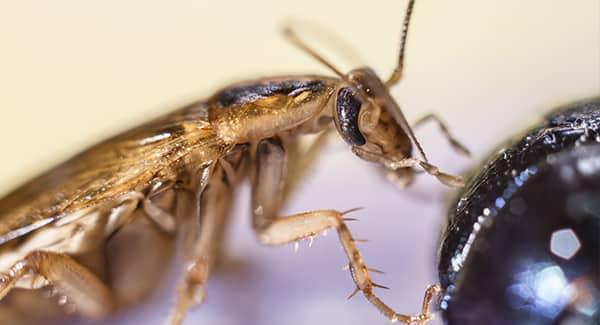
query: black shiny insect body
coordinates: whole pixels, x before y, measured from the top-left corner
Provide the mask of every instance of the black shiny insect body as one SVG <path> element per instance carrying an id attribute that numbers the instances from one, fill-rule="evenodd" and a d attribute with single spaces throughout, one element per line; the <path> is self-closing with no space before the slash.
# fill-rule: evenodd
<path id="1" fill-rule="evenodd" d="M 440 247 L 438 270 L 443 292 L 440 304 L 446 324 L 600 324 L 600 97 L 564 106 L 549 114 L 545 121 L 499 151 L 490 158 L 479 173 L 474 176 L 450 210 Z"/>

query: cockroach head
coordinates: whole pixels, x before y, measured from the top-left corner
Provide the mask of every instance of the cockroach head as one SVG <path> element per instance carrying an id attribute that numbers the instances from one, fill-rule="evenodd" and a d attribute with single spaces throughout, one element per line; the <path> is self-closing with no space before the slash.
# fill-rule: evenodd
<path id="1" fill-rule="evenodd" d="M 352 146 L 353 152 L 363 159 L 382 163 L 389 168 L 390 163 L 410 156 L 412 149 L 411 137 L 406 130 L 410 130 L 395 100 L 390 96 L 388 88 L 372 69 L 366 68 L 361 68 L 351 71 L 346 77 L 347 82 L 342 83 L 336 90 L 333 116 L 337 130 L 343 139 Z"/>
<path id="2" fill-rule="evenodd" d="M 386 168 L 394 170 L 399 168 L 398 162 L 411 156 L 412 147 L 414 143 L 425 162 L 427 159 L 398 105 L 389 93 L 389 88 L 401 80 L 404 62 L 404 52 L 411 17 L 415 0 L 409 0 L 407 5 L 406 14 L 403 21 L 397 65 L 388 79 L 384 83 L 371 68 L 359 68 L 345 74 L 299 38 L 290 27 L 283 29 L 285 37 L 299 48 L 327 67 L 341 79 L 334 95 L 334 120 L 338 131 L 344 140 L 352 146 L 353 152 L 363 159 L 382 163 Z"/>

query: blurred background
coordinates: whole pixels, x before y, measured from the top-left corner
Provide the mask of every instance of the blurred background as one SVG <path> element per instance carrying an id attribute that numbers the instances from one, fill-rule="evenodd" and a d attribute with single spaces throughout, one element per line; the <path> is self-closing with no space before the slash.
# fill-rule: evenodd
<path id="1" fill-rule="evenodd" d="M 278 28 L 291 21 L 309 42 L 344 71 L 366 63 L 386 78 L 394 66 L 406 1 L 224 1 L 65 1 L 0 1 L 0 142 L 2 162 L 0 170 L 0 195 L 91 144 L 196 99 L 203 98 L 231 82 L 263 76 L 299 73 L 331 73 L 282 39 Z M 459 173 L 470 169 L 499 142 L 538 119 L 546 110 L 561 104 L 600 93 L 600 2 L 596 0 L 483 0 L 418 0 L 416 5 L 408 43 L 404 80 L 392 91 L 410 121 L 430 112 L 437 112 L 447 121 L 455 135 L 474 151 L 473 159 L 461 158 L 449 149 L 433 124 L 416 131 L 432 161 L 449 171 Z M 226 245 L 227 256 L 239 266 L 218 271 L 209 279 L 207 303 L 191 312 L 185 324 L 264 324 L 295 325 L 339 323 L 350 324 L 388 324 L 361 296 L 345 300 L 354 287 L 348 273 L 340 270 L 346 262 L 335 236 L 319 237 L 310 249 L 304 243 L 295 255 L 291 246 L 272 248 L 258 246 L 249 225 L 248 190 L 244 187 L 240 191 Z M 361 220 L 350 225 L 355 237 L 371 240 L 360 247 L 368 265 L 386 271 L 386 275 L 375 275 L 375 280 L 393 289 L 380 292 L 381 297 L 399 311 L 417 313 L 425 286 L 436 282 L 435 259 L 438 235 L 452 192 L 424 175 L 409 190 L 397 191 L 369 164 L 355 159 L 340 139 L 330 145 L 284 211 L 290 213 L 313 209 L 367 207 L 353 216 Z M 155 296 L 137 307 L 96 324 L 162 324 L 175 298 L 173 279 L 159 288 Z M 338 35 L 356 50 L 336 45 L 325 33 Z"/>

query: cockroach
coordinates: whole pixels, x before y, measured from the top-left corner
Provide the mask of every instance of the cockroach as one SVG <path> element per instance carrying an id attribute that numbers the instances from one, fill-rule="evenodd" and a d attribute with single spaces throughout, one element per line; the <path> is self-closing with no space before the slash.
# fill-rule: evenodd
<path id="1" fill-rule="evenodd" d="M 181 324 L 189 307 L 200 303 L 204 296 L 204 287 L 219 252 L 234 190 L 243 179 L 249 178 L 252 185 L 251 206 L 253 227 L 261 244 L 272 246 L 287 244 L 312 237 L 330 228 L 335 229 L 348 260 L 348 269 L 357 288 L 353 294 L 361 292 L 388 320 L 424 324 L 430 319 L 429 304 L 440 288 L 434 285 L 427 289 L 421 313 L 415 316 L 396 313 L 375 295 L 374 289 L 381 286 L 372 281 L 367 267 L 345 222 L 346 212 L 326 209 L 281 216 L 278 211 L 319 151 L 330 132 L 335 129 L 357 157 L 375 163 L 398 185 L 409 185 L 416 172 L 422 171 L 435 177 L 443 184 L 454 187 L 463 186 L 463 178 L 443 172 L 429 161 L 400 108 L 390 94 L 390 88 L 399 82 L 402 76 L 405 44 L 414 0 L 410 0 L 404 20 L 397 66 L 385 83 L 369 67 L 359 68 L 344 74 L 307 45 L 288 27 L 283 34 L 294 44 L 330 69 L 337 77 L 312 75 L 269 77 L 231 85 L 215 93 L 212 97 L 194 103 L 93 146 L 53 169 L 25 184 L 0 200 L 0 300 L 10 309 L 11 292 L 30 295 L 31 290 L 41 289 L 59 297 L 59 302 L 72 312 L 85 317 L 100 318 L 139 300 L 151 290 L 152 279 L 160 279 L 159 257 L 140 257 L 140 263 L 122 256 L 123 247 L 158 250 L 173 237 L 180 238 L 186 265 L 175 306 L 168 320 L 170 324 Z M 443 122 L 435 115 L 429 114 L 415 124 L 431 121 L 437 122 L 452 147 L 463 153 L 469 151 L 451 136 Z M 318 134 L 307 150 L 300 145 L 300 136 Z M 145 274 L 145 281 L 136 281 L 135 274 Z M 414 147 L 421 158 L 412 155 Z"/>

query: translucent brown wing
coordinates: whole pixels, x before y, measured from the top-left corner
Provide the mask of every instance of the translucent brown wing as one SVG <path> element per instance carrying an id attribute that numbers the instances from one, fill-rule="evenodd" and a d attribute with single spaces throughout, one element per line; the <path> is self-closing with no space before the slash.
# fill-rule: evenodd
<path id="1" fill-rule="evenodd" d="M 112 200 L 129 191 L 141 190 L 157 177 L 193 152 L 198 164 L 209 163 L 221 157 L 227 150 L 226 145 L 218 139 L 207 121 L 206 107 L 203 102 L 199 102 L 100 143 L 79 154 L 60 165 L 23 185 L 0 200 L 0 244 L 23 235 L 54 221 L 70 213 Z"/>

